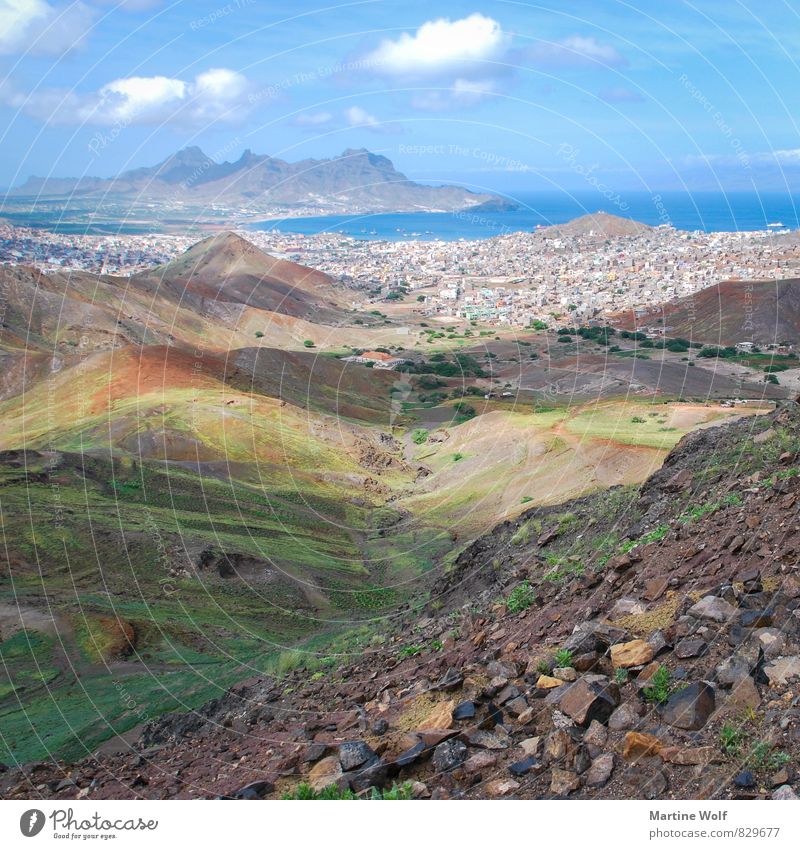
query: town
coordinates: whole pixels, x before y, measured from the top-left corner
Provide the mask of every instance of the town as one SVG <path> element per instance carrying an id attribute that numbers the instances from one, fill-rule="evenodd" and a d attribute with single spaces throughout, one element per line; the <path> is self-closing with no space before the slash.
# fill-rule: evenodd
<path id="1" fill-rule="evenodd" d="M 479 241 L 408 240 L 404 241 L 366 241 L 334 233 L 303 235 L 264 230 L 237 231 L 266 252 L 325 272 L 353 292 L 353 306 L 364 309 L 379 303 L 388 314 L 479 321 L 488 324 L 528 327 L 568 316 L 576 324 L 631 309 L 639 310 L 686 296 L 720 281 L 735 279 L 779 279 L 797 276 L 800 265 L 800 241 L 796 233 L 764 231 L 711 233 L 680 231 L 668 226 L 646 227 L 629 222 L 615 235 L 599 233 L 588 227 L 563 226 L 506 234 Z M 204 237 L 201 232 L 184 235 L 159 234 L 69 235 L 0 224 L 0 262 L 32 265 L 46 272 L 76 269 L 125 276 L 170 260 Z"/>

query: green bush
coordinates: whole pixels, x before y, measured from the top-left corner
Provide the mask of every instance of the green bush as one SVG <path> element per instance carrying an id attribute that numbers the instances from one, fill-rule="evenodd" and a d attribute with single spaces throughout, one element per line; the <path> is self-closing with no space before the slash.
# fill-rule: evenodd
<path id="1" fill-rule="evenodd" d="M 529 608 L 535 600 L 535 592 L 526 579 L 512 590 L 505 603 L 509 612 L 516 613 L 523 611 Z"/>
<path id="2" fill-rule="evenodd" d="M 645 698 L 649 701 L 657 704 L 661 704 L 667 701 L 674 688 L 671 673 L 665 666 L 661 665 L 651 678 L 650 686 L 644 688 L 642 692 Z"/>
<path id="3" fill-rule="evenodd" d="M 303 345 L 307 348 L 311 348 L 315 347 L 315 343 L 311 340 L 310 339 L 306 339 L 305 341 L 304 339 Z"/>
<path id="4" fill-rule="evenodd" d="M 359 797 L 349 789 L 341 789 L 334 784 L 320 791 L 316 791 L 306 782 L 298 784 L 292 791 L 286 793 L 282 796 L 282 800 L 321 800 L 325 801 L 336 800 L 412 800 L 412 786 L 410 781 L 402 784 L 393 784 L 391 788 L 382 791 L 372 788 L 371 794 Z"/>
<path id="5" fill-rule="evenodd" d="M 573 652 L 568 649 L 559 649 L 554 655 L 554 663 L 556 667 L 571 667 L 573 662 Z"/>
<path id="6" fill-rule="evenodd" d="M 411 438 L 414 443 L 418 445 L 424 444 L 427 440 L 429 435 L 428 431 L 422 428 L 416 428 L 412 433 Z"/>

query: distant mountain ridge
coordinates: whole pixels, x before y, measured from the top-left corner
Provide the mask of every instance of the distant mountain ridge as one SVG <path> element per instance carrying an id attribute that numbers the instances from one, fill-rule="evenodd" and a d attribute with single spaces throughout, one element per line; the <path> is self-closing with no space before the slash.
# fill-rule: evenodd
<path id="1" fill-rule="evenodd" d="M 307 159 L 292 163 L 267 155 L 258 155 L 247 149 L 236 162 L 217 162 L 195 146 L 182 149 L 156 165 L 126 171 L 113 178 L 52 178 L 32 177 L 11 192 L 11 196 L 66 197 L 77 199 L 121 195 L 137 202 L 186 202 L 226 204 L 256 209 L 275 207 L 329 208 L 333 211 L 383 212 L 422 211 L 454 211 L 479 208 L 513 208 L 513 204 L 497 196 L 475 193 L 457 186 L 428 186 L 413 182 L 396 169 L 390 159 L 363 149 L 349 149 L 333 159 Z"/>

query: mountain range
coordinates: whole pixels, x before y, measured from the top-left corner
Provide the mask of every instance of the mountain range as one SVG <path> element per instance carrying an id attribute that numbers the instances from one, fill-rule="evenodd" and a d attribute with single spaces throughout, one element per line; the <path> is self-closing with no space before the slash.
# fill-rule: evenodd
<path id="1" fill-rule="evenodd" d="M 430 186 L 413 182 L 397 170 L 389 159 L 364 149 L 349 149 L 331 159 L 307 159 L 292 163 L 246 150 L 236 162 L 218 162 L 193 145 L 181 150 L 155 165 L 126 171 L 115 177 L 50 178 L 32 177 L 11 193 L 11 197 L 68 198 L 70 202 L 89 199 L 106 200 L 112 197 L 123 197 L 137 203 L 188 204 L 212 204 L 258 211 L 281 209 L 306 209 L 345 212 L 455 211 L 480 208 L 513 208 L 513 204 L 494 195 L 474 193 L 458 186 Z"/>

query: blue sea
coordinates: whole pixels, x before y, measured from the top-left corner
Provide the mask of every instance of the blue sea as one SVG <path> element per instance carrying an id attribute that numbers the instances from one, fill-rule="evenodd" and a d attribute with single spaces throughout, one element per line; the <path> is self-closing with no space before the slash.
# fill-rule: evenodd
<path id="1" fill-rule="evenodd" d="M 508 211 L 479 210 L 454 213 L 411 213 L 359 215 L 341 215 L 271 220 L 252 225 L 252 229 L 308 234 L 331 232 L 367 240 L 476 240 L 566 222 L 582 215 L 600 210 L 651 225 L 668 224 L 680 230 L 713 232 L 800 229 L 800 194 L 740 192 L 730 193 L 711 192 L 689 193 L 672 192 L 650 193 L 635 192 L 615 196 L 612 202 L 597 194 L 539 193 L 517 196 L 518 209 Z"/>

